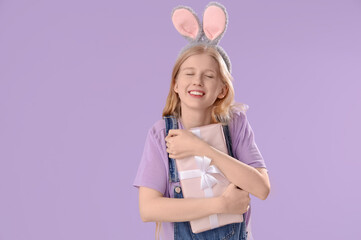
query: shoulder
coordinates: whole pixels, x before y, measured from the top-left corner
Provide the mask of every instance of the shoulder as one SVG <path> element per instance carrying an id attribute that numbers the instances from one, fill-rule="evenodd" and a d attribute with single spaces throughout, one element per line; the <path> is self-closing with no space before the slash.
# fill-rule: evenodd
<path id="1" fill-rule="evenodd" d="M 151 127 L 150 128 L 148 134 L 153 138 L 158 141 L 164 140 L 165 136 L 165 123 L 164 119 L 160 119 L 160 120 L 155 121 Z"/>
<path id="2" fill-rule="evenodd" d="M 232 113 L 229 123 L 229 125 L 228 123 L 230 129 L 236 129 L 241 127 L 247 120 L 247 116 L 245 112 L 246 111 L 237 110 L 233 110 Z"/>
<path id="3" fill-rule="evenodd" d="M 248 121 L 247 120 L 246 112 L 248 111 L 249 107 L 249 105 L 244 103 L 237 102 L 233 104 L 231 108 L 231 112 L 229 122 L 228 120 L 229 125 L 233 125 L 238 124 L 244 122 Z"/>

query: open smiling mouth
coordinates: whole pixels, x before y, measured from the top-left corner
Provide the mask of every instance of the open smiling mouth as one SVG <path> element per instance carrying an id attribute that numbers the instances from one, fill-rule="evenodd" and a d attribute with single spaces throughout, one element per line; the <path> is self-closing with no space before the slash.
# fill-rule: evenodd
<path id="1" fill-rule="evenodd" d="M 189 94 L 194 97 L 200 98 L 204 96 L 206 94 L 204 92 L 198 91 L 188 91 Z"/>

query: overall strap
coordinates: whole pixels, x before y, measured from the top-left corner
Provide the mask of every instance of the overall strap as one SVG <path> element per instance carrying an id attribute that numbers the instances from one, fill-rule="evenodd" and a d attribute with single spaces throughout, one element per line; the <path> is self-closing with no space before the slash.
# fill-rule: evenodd
<path id="1" fill-rule="evenodd" d="M 177 169 L 175 159 L 169 157 L 169 153 L 167 153 L 169 166 L 169 182 L 179 182 L 178 172 Z M 178 121 L 176 117 L 172 115 L 168 115 L 163 117 L 165 121 L 166 131 L 166 136 L 167 136 L 170 129 L 178 129 Z"/>
<path id="2" fill-rule="evenodd" d="M 228 155 L 232 156 L 233 157 L 234 157 L 232 149 L 232 144 L 229 131 L 228 125 L 222 125 L 226 143 L 228 152 Z"/>

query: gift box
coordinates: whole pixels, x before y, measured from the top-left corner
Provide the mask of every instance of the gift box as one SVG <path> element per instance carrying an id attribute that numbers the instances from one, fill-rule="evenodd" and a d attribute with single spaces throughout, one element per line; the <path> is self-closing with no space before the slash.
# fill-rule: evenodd
<path id="1" fill-rule="evenodd" d="M 184 198 L 207 198 L 219 196 L 225 191 L 230 182 L 215 165 L 210 165 L 211 159 L 205 156 L 193 156 L 176 160 L 176 163 Z M 243 214 L 214 214 L 209 216 L 190 221 L 191 228 L 193 233 L 198 233 L 226 225 L 232 223 L 243 222 Z M 194 134 L 215 148 L 227 154 L 228 152 L 222 125 L 221 123 L 217 123 L 189 129 Z"/>

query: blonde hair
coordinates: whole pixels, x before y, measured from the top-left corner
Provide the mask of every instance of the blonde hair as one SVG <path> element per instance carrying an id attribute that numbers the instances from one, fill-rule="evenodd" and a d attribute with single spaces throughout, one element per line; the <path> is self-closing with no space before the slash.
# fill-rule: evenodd
<path id="1" fill-rule="evenodd" d="M 155 239 L 158 240 L 159 240 L 159 235 L 161 228 L 161 222 L 156 222 L 156 226 Z"/>
<path id="2" fill-rule="evenodd" d="M 221 81 L 226 85 L 228 90 L 226 94 L 222 99 L 218 99 L 214 102 L 211 113 L 211 116 L 213 123 L 218 123 L 227 124 L 232 117 L 234 111 L 241 111 L 245 113 L 249 107 L 247 104 L 242 103 L 238 103 L 234 101 L 234 97 L 233 78 L 228 70 L 227 66 L 225 62 L 222 57 L 216 49 L 210 46 L 200 44 L 189 48 L 180 55 L 176 61 L 172 73 L 172 77 L 169 92 L 164 109 L 163 110 L 162 117 L 169 115 L 173 115 L 178 118 L 181 116 L 181 101 L 178 95 L 174 90 L 175 83 L 181 66 L 187 58 L 194 55 L 201 54 L 205 53 L 212 57 L 217 63 Z M 161 222 L 156 222 L 156 231 L 155 235 L 157 240 L 159 239 L 159 233 L 161 229 Z"/>
<path id="3" fill-rule="evenodd" d="M 221 99 L 217 98 L 214 103 L 211 111 L 211 115 L 212 123 L 217 123 L 228 124 L 229 120 L 232 118 L 233 110 L 238 110 L 246 112 L 248 108 L 248 104 L 234 102 L 234 97 L 233 78 L 228 70 L 227 66 L 225 62 L 220 54 L 214 47 L 207 45 L 202 44 L 198 44 L 188 49 L 181 54 L 176 61 L 173 68 L 171 82 L 168 97 L 167 97 L 165 106 L 163 110 L 162 117 L 169 115 L 173 115 L 178 119 L 181 115 L 181 101 L 178 95 L 174 90 L 174 85 L 175 87 L 177 77 L 181 66 L 187 58 L 194 55 L 201 54 L 207 54 L 213 58 L 217 63 L 219 76 L 221 80 L 226 86 L 228 90 L 225 96 Z"/>

